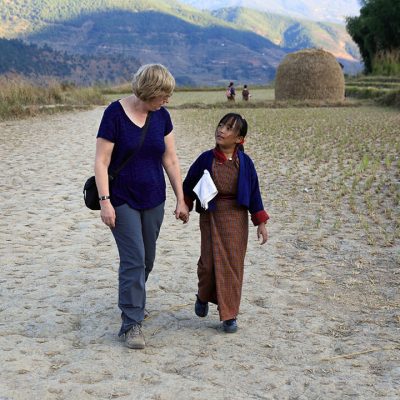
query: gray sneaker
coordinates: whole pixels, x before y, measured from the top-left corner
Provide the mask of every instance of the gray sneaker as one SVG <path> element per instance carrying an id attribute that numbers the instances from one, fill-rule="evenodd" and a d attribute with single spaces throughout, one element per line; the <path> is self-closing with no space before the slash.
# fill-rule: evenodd
<path id="1" fill-rule="evenodd" d="M 145 341 L 144 336 L 141 330 L 141 326 L 142 325 L 138 324 L 133 326 L 130 330 L 125 333 L 125 343 L 128 348 L 137 349 L 144 349 L 145 347 Z"/>

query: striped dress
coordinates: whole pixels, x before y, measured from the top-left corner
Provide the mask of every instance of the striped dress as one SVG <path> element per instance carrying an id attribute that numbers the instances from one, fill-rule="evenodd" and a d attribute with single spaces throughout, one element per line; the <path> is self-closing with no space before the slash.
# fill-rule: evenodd
<path id="1" fill-rule="evenodd" d="M 238 158 L 234 156 L 234 159 L 223 162 L 214 159 L 212 170 L 212 177 L 219 193 L 216 199 L 216 210 L 212 212 L 201 212 L 200 217 L 201 243 L 201 254 L 198 264 L 198 289 L 199 298 L 204 302 L 211 302 L 217 304 L 221 321 L 236 318 L 239 312 L 244 270 L 244 260 L 247 248 L 248 232 L 248 211 L 245 207 L 237 205 L 236 196 L 239 167 Z"/>

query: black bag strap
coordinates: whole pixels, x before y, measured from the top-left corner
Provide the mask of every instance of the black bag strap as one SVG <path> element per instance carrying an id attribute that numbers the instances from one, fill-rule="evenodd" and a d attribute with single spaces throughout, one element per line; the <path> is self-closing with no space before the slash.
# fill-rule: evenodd
<path id="1" fill-rule="evenodd" d="M 127 164 L 132 158 L 140 149 L 141 148 L 147 133 L 150 121 L 151 113 L 152 112 L 148 112 L 145 123 L 142 129 L 139 145 L 138 146 L 132 153 L 128 155 L 120 166 L 120 167 L 116 169 L 113 173 L 109 173 L 109 180 L 113 180 L 118 174 Z"/>

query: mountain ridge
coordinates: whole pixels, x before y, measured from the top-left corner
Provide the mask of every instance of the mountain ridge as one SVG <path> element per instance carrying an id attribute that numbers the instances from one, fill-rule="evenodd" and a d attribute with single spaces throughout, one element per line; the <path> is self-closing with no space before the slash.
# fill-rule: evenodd
<path id="1" fill-rule="evenodd" d="M 92 57 L 103 57 L 114 55 L 136 60 L 140 63 L 161 62 L 168 66 L 176 77 L 179 85 L 210 85 L 225 84 L 227 80 L 240 80 L 255 84 L 264 84 L 274 78 L 275 70 L 284 56 L 289 52 L 302 47 L 270 40 L 271 31 L 260 32 L 260 25 L 251 25 L 246 29 L 239 20 L 230 20 L 212 12 L 203 12 L 173 0 L 162 1 L 146 0 L 131 1 L 125 0 L 68 0 L 64 1 L 56 0 L 31 1 L 15 0 L 12 7 L 6 8 L 10 3 L 5 0 L 0 0 L 0 16 L 5 24 L 0 32 L 4 36 L 20 38 L 28 44 L 47 45 L 58 51 Z M 300 29 L 305 36 L 304 44 L 318 47 L 318 41 L 313 40 L 305 28 L 300 24 Z M 282 20 L 274 25 L 285 25 L 288 33 L 288 20 Z M 251 11 L 241 10 L 241 15 L 248 16 Z M 295 39 L 299 38 L 295 28 L 292 34 Z M 7 22 L 13 26 L 6 30 Z"/>
<path id="2" fill-rule="evenodd" d="M 217 10 L 223 8 L 234 8 L 238 7 L 254 9 L 259 11 L 266 12 L 299 18 L 324 22 L 332 22 L 344 24 L 344 16 L 350 16 L 359 15 L 360 5 L 358 0 L 337 0 L 333 3 L 329 0 L 270 0 L 266 2 L 265 0 L 181 0 L 181 2 L 199 9 L 206 10 Z"/>
<path id="3" fill-rule="evenodd" d="M 52 40 L 52 47 L 59 51 L 71 52 L 71 42 L 76 53 L 99 56 L 103 54 L 116 53 L 126 55 L 133 54 L 143 63 L 162 61 L 174 74 L 180 84 L 209 84 L 212 77 L 220 76 L 222 80 L 237 79 L 249 79 L 253 77 L 252 81 L 261 83 L 273 79 L 275 69 L 286 52 L 265 38 L 248 31 L 239 31 L 235 29 L 218 26 L 201 27 L 195 26 L 173 16 L 150 11 L 137 13 L 122 11 L 82 15 L 66 24 L 48 27 L 38 33 L 29 36 L 29 41 L 42 45 L 49 44 L 49 38 L 58 37 L 57 41 Z M 225 67 L 231 63 L 231 55 L 236 51 L 240 57 L 249 61 L 238 69 L 239 64 L 230 66 L 228 75 Z M 114 30 L 114 19 L 121 23 L 117 31 Z M 151 29 L 145 29 L 157 26 L 157 34 Z"/>
<path id="4" fill-rule="evenodd" d="M 298 50 L 305 47 L 324 47 L 324 49 L 333 53 L 336 57 L 353 61 L 359 58 L 358 49 L 342 26 L 333 23 L 323 22 L 316 22 L 308 20 L 282 16 L 273 13 L 261 12 L 255 10 L 238 7 L 233 8 L 223 8 L 213 11 L 212 14 L 218 18 L 228 22 L 232 22 L 239 26 L 243 26 L 270 40 L 274 43 L 286 49 L 294 50 Z M 295 38 L 289 39 L 289 33 L 297 30 L 299 32 Z M 303 36 L 303 42 L 300 40 Z"/>
<path id="5" fill-rule="evenodd" d="M 68 83 L 73 83 L 83 85 L 89 85 L 99 83 L 111 83 L 124 82 L 131 79 L 132 75 L 132 71 L 137 69 L 140 65 L 139 61 L 133 57 L 127 58 L 115 55 L 102 56 L 100 57 L 75 54 L 71 54 L 55 50 L 46 45 L 40 46 L 33 44 L 27 44 L 17 39 L 0 39 L 0 73 L 9 76 L 16 74 L 23 75 L 26 79 L 35 80 L 41 84 L 53 79 L 62 81 Z"/>

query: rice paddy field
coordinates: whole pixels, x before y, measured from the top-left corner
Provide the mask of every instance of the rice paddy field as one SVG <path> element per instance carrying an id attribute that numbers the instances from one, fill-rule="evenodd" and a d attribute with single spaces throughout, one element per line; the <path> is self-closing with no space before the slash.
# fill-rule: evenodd
<path id="1" fill-rule="evenodd" d="M 400 379 L 400 110 L 374 106 L 367 102 L 346 100 L 342 107 L 274 106 L 272 89 L 250 89 L 253 96 L 247 105 L 239 99 L 233 104 L 225 100 L 223 91 L 175 92 L 168 106 L 173 120 L 178 154 L 183 175 L 200 153 L 214 146 L 214 128 L 227 111 L 237 111 L 248 120 L 249 130 L 244 147 L 255 163 L 266 210 L 270 215 L 267 245 L 259 246 L 254 226 L 250 228 L 238 332 L 232 336 L 223 333 L 216 308 L 212 304 L 208 318 L 196 318 L 193 308 L 197 287 L 196 264 L 200 253 L 198 215 L 192 211 L 188 225 L 179 224 L 173 217 L 175 201 L 169 184 L 163 225 L 158 242 L 156 264 L 147 284 L 147 306 L 151 316 L 142 324 L 147 346 L 143 351 L 128 351 L 117 336 L 121 318 L 117 306 L 117 252 L 111 234 L 97 215 L 83 206 L 82 185 L 92 173 L 97 129 L 105 107 L 0 122 L 2 137 L 0 158 L 5 176 L 1 187 L 2 209 L 0 255 L 2 262 L 0 301 L 0 399 L 152 399 L 156 400 L 249 399 L 285 400 L 350 399 L 399 399 Z M 108 102 L 125 95 L 110 96 Z"/>
<path id="2" fill-rule="evenodd" d="M 209 105 L 213 105 L 227 102 L 225 95 L 225 91 L 224 90 L 220 91 L 192 91 L 194 92 L 177 91 L 171 98 L 170 105 L 173 107 L 181 106 L 185 104 L 192 104 L 201 103 Z M 270 101 L 274 100 L 274 88 L 258 88 L 256 89 L 251 89 L 251 102 L 264 101 Z M 238 103 L 243 103 L 241 99 L 241 87 L 236 92 L 236 98 Z"/>
<path id="3" fill-rule="evenodd" d="M 174 108 L 183 106 L 188 107 L 196 107 L 196 105 L 207 108 L 216 106 L 225 107 L 227 102 L 225 95 L 225 90 L 196 90 L 192 91 L 188 90 L 182 91 L 175 91 L 169 102 L 169 106 Z M 261 88 L 251 89 L 250 87 L 251 95 L 251 101 L 250 105 L 255 102 L 273 102 L 274 98 L 274 88 Z M 120 94 L 105 95 L 108 101 L 112 101 L 117 98 L 127 96 L 131 93 L 124 93 Z M 236 93 L 237 102 L 240 106 L 244 106 L 245 104 L 241 99 L 241 89 L 237 89 L 237 95 Z"/>
<path id="4" fill-rule="evenodd" d="M 275 207 L 279 205 L 278 214 L 284 210 L 289 199 L 296 199 L 301 207 L 294 211 L 293 219 L 304 207 L 315 211 L 303 221 L 305 229 L 340 233 L 350 221 L 352 226 L 359 228 L 360 238 L 370 245 L 391 246 L 400 238 L 399 212 L 400 194 L 400 112 L 395 109 L 361 105 L 345 107 L 267 108 L 243 108 L 243 102 L 239 102 L 240 108 L 225 102 L 223 110 L 213 106 L 220 103 L 221 92 L 179 92 L 172 97 L 169 107 L 179 128 L 177 134 L 179 140 L 194 136 L 204 149 L 212 145 L 214 129 L 221 116 L 226 112 L 235 111 L 247 118 L 249 131 L 246 141 L 246 151 L 256 160 L 261 178 L 265 180 L 268 197 Z M 261 101 L 273 99 L 273 89 L 255 90 L 254 98 Z M 209 104 L 209 109 L 179 109 L 180 105 L 192 103 Z"/>

